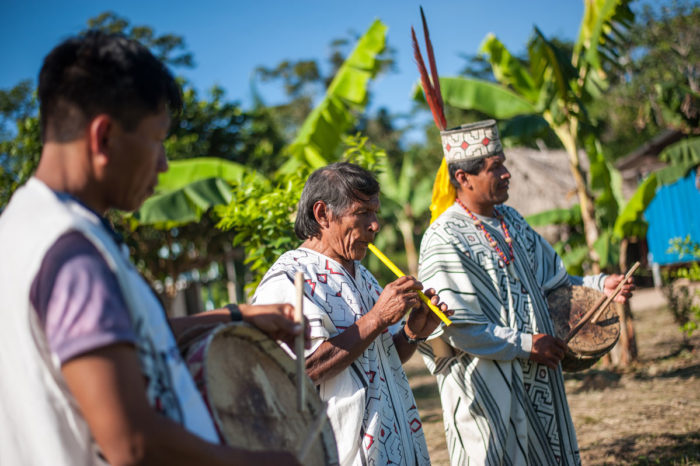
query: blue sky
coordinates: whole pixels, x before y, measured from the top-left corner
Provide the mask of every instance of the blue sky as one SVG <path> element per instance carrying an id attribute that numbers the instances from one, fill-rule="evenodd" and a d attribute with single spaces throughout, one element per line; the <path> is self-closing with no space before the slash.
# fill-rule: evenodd
<path id="1" fill-rule="evenodd" d="M 233 1 L 211 0 L 186 1 L 82 0 L 45 1 L 31 0 L 1 0 L 0 29 L 0 64 L 0 88 L 5 89 L 26 78 L 35 80 L 44 55 L 61 40 L 82 30 L 88 19 L 109 10 L 129 19 L 132 25 L 150 25 L 158 33 L 182 34 L 194 56 L 196 67 L 191 70 L 177 69 L 177 73 L 185 76 L 200 90 L 206 90 L 216 83 L 224 88 L 229 99 L 241 101 L 245 107 L 251 103 L 250 82 L 253 71 L 259 65 L 271 67 L 285 59 L 327 58 L 331 39 L 348 36 L 347 31 L 364 32 L 376 17 L 389 26 L 388 41 L 397 51 L 397 72 L 380 78 L 372 87 L 372 107 L 387 106 L 392 113 L 406 112 L 410 107 L 410 90 L 417 77 L 410 41 L 410 25 L 415 26 L 420 35 L 419 2 L 408 0 L 354 0 L 350 2 L 311 0 L 283 1 L 261 0 Z M 423 5 L 428 21 L 441 75 L 455 75 L 465 64 L 459 55 L 475 53 L 486 34 L 493 31 L 513 52 L 521 52 L 535 24 L 548 36 L 555 35 L 573 40 L 577 35 L 583 8 L 582 0 L 496 0 L 424 1 Z M 259 85 L 267 104 L 282 102 L 281 85 Z"/>

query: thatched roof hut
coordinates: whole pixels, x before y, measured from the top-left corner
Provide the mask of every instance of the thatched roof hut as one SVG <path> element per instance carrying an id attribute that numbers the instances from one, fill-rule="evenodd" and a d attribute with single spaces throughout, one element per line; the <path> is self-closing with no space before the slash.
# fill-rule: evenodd
<path id="1" fill-rule="evenodd" d="M 574 180 L 569 168 L 569 161 L 568 154 L 563 150 L 551 150 L 541 151 L 536 149 L 522 148 L 505 148 L 506 166 L 511 173 L 511 181 L 509 193 L 509 200 L 505 203 L 515 208 L 525 216 L 556 208 L 568 208 L 578 203 Z M 562 235 L 561 229 L 557 227 L 536 228 L 536 230 L 551 242 L 559 239 Z M 587 170 L 587 158 L 583 153 L 581 159 L 584 170 Z"/>

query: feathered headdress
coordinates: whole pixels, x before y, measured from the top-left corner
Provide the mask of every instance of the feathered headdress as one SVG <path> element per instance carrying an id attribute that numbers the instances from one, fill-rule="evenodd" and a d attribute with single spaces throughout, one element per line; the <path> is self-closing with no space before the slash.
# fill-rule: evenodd
<path id="1" fill-rule="evenodd" d="M 413 27 L 411 29 L 414 55 L 418 68 L 425 97 L 439 131 L 445 131 L 447 127 L 444 111 L 444 106 L 440 88 L 440 84 L 432 45 L 426 20 L 422 7 L 420 7 L 421 16 L 423 27 L 427 53 L 430 67 L 430 77 L 427 71 Z M 430 208 L 431 212 L 431 223 L 454 202 L 456 191 L 449 181 L 449 177 L 446 160 L 443 158 L 434 183 Z"/>
<path id="2" fill-rule="evenodd" d="M 502 153 L 502 147 L 498 133 L 496 121 L 492 119 L 463 125 L 452 129 L 448 130 L 444 113 L 444 107 L 434 54 L 424 13 L 422 7 L 420 9 L 430 70 L 430 77 L 423 60 L 414 29 L 411 28 L 414 52 L 421 79 L 422 88 L 436 124 L 440 132 L 444 157 L 435 179 L 430 207 L 431 213 L 431 223 L 450 206 L 454 203 L 456 192 L 449 180 L 448 164 L 466 160 L 475 160 Z"/>

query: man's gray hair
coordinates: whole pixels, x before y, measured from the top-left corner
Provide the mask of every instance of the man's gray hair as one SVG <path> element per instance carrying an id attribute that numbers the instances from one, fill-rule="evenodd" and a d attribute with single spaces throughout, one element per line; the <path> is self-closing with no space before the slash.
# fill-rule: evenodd
<path id="1" fill-rule="evenodd" d="M 372 173 L 357 165 L 346 162 L 338 162 L 316 170 L 309 177 L 303 189 L 299 203 L 294 228 L 295 233 L 299 239 L 304 240 L 320 235 L 320 226 L 316 220 L 313 210 L 314 204 L 318 201 L 322 201 L 327 205 L 334 216 L 343 215 L 349 206 L 356 201 L 363 201 L 379 193 L 379 185 Z"/>

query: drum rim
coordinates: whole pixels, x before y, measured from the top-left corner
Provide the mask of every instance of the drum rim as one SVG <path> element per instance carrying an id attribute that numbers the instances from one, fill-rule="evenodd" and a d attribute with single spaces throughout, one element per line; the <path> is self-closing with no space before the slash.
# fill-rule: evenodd
<path id="1" fill-rule="evenodd" d="M 208 359 L 212 341 L 218 336 L 229 334 L 242 339 L 256 346 L 259 350 L 263 350 L 258 342 L 263 341 L 269 341 L 275 344 L 264 348 L 264 353 L 274 361 L 289 378 L 292 373 L 296 378 L 296 362 L 282 348 L 278 343 L 272 340 L 260 330 L 253 326 L 244 322 L 232 322 L 216 326 L 206 338 L 203 360 L 203 373 L 204 381 L 208 380 Z M 326 464 L 333 465 L 338 464 L 338 451 L 334 433 L 329 419 L 326 418 L 325 425 L 319 435 L 320 441 L 324 444 L 323 448 L 326 453 Z M 305 375 L 306 381 L 305 385 L 307 393 L 305 398 L 309 412 L 312 417 L 317 416 L 323 406 L 313 383 L 309 377 Z M 213 405 L 214 401 L 209 384 L 205 383 L 206 396 L 211 405 L 211 414 L 218 426 L 222 426 L 223 422 Z M 225 438 L 222 428 L 221 436 Z"/>
<path id="2" fill-rule="evenodd" d="M 610 343 L 603 347 L 593 350 L 572 349 L 570 341 L 565 357 L 571 361 L 585 363 L 592 362 L 587 367 L 591 366 L 611 350 L 616 345 L 619 340 L 621 331 L 621 325 L 618 318 L 614 324 L 616 327 L 614 331 L 615 337 Z M 552 321 L 554 331 L 556 336 L 557 325 L 553 316 L 550 304 L 550 296 L 554 293 L 558 292 L 563 289 L 570 289 L 572 297 L 576 289 L 585 290 L 586 294 L 592 292 L 602 296 L 602 292 L 593 288 L 587 287 L 580 285 L 566 285 L 553 290 L 547 295 L 546 300 L 548 307 L 550 317 Z M 603 315 L 603 318 L 613 312 L 612 308 L 608 308 Z M 571 340 L 575 342 L 578 337 L 578 335 Z M 605 323 L 605 320 L 600 321 Z M 564 365 L 564 360 L 561 364 Z"/>

